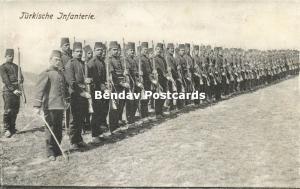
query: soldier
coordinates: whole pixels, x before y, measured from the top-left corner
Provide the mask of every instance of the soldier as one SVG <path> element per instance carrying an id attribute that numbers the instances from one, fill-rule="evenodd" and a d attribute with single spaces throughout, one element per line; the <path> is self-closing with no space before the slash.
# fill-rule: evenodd
<path id="1" fill-rule="evenodd" d="M 45 119 L 49 125 L 52 131 L 59 143 L 61 143 L 62 137 L 62 126 L 63 114 L 69 100 L 69 94 L 64 75 L 60 68 L 62 65 L 61 52 L 57 50 L 53 50 L 51 54 L 50 59 L 50 67 L 45 71 L 40 74 L 36 87 L 36 92 L 34 104 L 35 112 L 36 114 L 40 114 L 41 108 L 43 109 Z M 55 140 L 48 128 L 45 130 L 46 142 L 46 150 L 47 156 L 49 160 L 54 161 L 56 157 L 62 155 L 58 145 Z"/>
<path id="2" fill-rule="evenodd" d="M 176 61 L 174 57 L 174 45 L 173 43 L 169 43 L 168 42 L 167 47 L 165 54 L 165 57 L 167 65 L 168 82 L 169 91 L 172 93 L 177 92 L 177 85 L 176 81 L 177 81 L 179 77 L 178 74 L 177 65 Z M 170 99 L 170 107 L 169 111 L 171 112 L 175 112 L 173 111 L 176 110 L 176 100 L 172 99 Z"/>
<path id="3" fill-rule="evenodd" d="M 143 82 L 142 84 L 144 88 L 145 91 L 150 91 L 151 89 L 151 81 L 153 78 L 152 79 L 151 68 L 151 62 L 149 58 L 148 57 L 148 42 L 142 42 L 141 45 L 141 51 L 139 57 L 141 64 L 142 78 Z M 148 120 L 149 112 L 148 107 L 149 99 L 142 99 L 140 100 L 141 108 L 141 117 L 146 121 Z"/>
<path id="4" fill-rule="evenodd" d="M 137 88 L 140 86 L 136 86 L 138 78 L 139 78 L 138 68 L 138 64 L 135 58 L 135 43 L 133 42 L 128 42 L 126 46 L 126 55 L 124 60 L 125 60 L 124 64 L 126 64 L 126 68 L 127 66 L 129 72 L 128 72 L 130 88 L 130 92 L 136 93 L 140 92 L 140 89 Z M 138 106 L 138 99 L 133 99 L 127 99 L 126 102 L 126 115 L 128 123 L 128 124 L 132 124 L 135 123 L 135 116 Z"/>
<path id="5" fill-rule="evenodd" d="M 121 61 L 120 58 L 120 48 L 119 44 L 115 41 L 111 41 L 109 44 L 109 48 L 110 56 L 108 59 L 109 70 L 112 76 L 112 80 L 114 84 L 113 92 L 118 93 L 124 92 L 122 91 L 128 92 L 128 91 L 130 87 L 129 83 L 125 81 L 125 76 L 128 76 L 128 70 L 125 71 L 124 66 Z M 122 118 L 123 112 L 126 100 L 124 99 L 118 99 L 117 108 L 117 110 L 110 110 L 109 115 L 109 122 L 111 131 L 113 131 L 118 128 L 122 123 L 123 125 Z"/>
<path id="6" fill-rule="evenodd" d="M 93 57 L 93 51 L 90 46 L 91 45 L 87 45 L 83 47 L 84 53 L 84 57 L 82 58 L 85 64 L 89 64 L 88 63 Z M 85 132 L 86 130 L 90 130 L 91 128 L 91 116 L 89 112 L 87 112 L 86 116 L 85 114 L 84 122 L 83 131 Z M 84 74 L 88 77 L 87 75 L 88 69 L 84 71 L 87 72 Z"/>
<path id="7" fill-rule="evenodd" d="M 83 140 L 81 134 L 85 116 L 88 110 L 88 100 L 92 96 L 86 91 L 86 87 L 84 79 L 85 77 L 84 73 L 85 68 L 84 63 L 81 59 L 82 59 L 82 43 L 78 42 L 74 42 L 73 47 L 73 58 L 69 60 L 65 68 L 65 72 L 66 78 L 68 84 L 71 97 L 71 108 L 70 127 L 70 131 L 71 149 L 78 150 L 79 148 L 86 147 L 86 145 Z"/>
<path id="8" fill-rule="evenodd" d="M 186 61 L 184 57 L 185 53 L 185 45 L 183 44 L 179 44 L 178 48 L 178 53 L 175 52 L 175 58 L 177 67 L 177 71 L 178 77 L 176 81 L 177 90 L 181 92 L 186 92 L 187 82 L 186 84 L 186 79 L 184 76 L 186 68 Z M 185 101 L 181 99 L 178 99 L 177 102 L 177 107 L 178 109 L 182 109 L 184 107 L 185 103 Z"/>
<path id="9" fill-rule="evenodd" d="M 2 80 L 4 84 L 3 89 L 4 111 L 3 119 L 4 129 L 4 133 L 5 137 L 9 138 L 10 137 L 17 132 L 16 125 L 17 114 L 18 114 L 20 106 L 20 97 L 22 94 L 22 92 L 18 83 L 18 70 L 20 70 L 17 65 L 13 63 L 14 57 L 14 49 L 6 49 L 5 56 L 5 63 L 0 66 L 0 73 Z M 22 73 L 23 72 L 19 73 L 21 75 L 21 79 L 20 83 L 24 83 L 24 79 Z"/>
<path id="10" fill-rule="evenodd" d="M 69 38 L 63 37 L 65 38 L 61 38 L 61 44 L 60 44 L 62 55 L 62 63 L 63 69 L 64 69 L 69 60 L 72 59 L 72 50 L 70 48 L 70 43 Z"/>
<path id="11" fill-rule="evenodd" d="M 93 81 L 94 87 L 93 86 L 94 91 L 100 91 L 104 93 L 106 89 L 106 84 L 105 86 L 106 79 L 105 58 L 103 54 L 105 50 L 106 49 L 104 44 L 100 42 L 96 42 L 94 46 L 94 56 L 88 63 L 88 77 L 91 77 Z M 108 114 L 109 104 L 109 100 L 105 99 L 95 99 L 94 96 L 95 93 L 93 91 L 93 108 L 94 112 L 92 115 L 91 125 L 92 137 L 92 142 L 95 143 L 99 143 L 99 142 L 104 139 L 99 136 L 105 131 L 103 130 L 107 127 L 107 123 L 106 118 Z"/>
<path id="12" fill-rule="evenodd" d="M 186 81 L 187 86 L 186 89 L 187 91 L 185 92 L 192 93 L 194 90 L 194 85 L 193 83 L 192 72 L 191 72 L 193 64 L 193 59 L 190 54 L 190 45 L 189 43 L 185 43 L 185 53 L 184 58 L 186 62 L 186 64 L 183 68 L 184 73 L 183 75 Z M 186 100 L 186 105 L 191 104 L 191 100 L 189 99 Z"/>
<path id="13" fill-rule="evenodd" d="M 199 56 L 199 45 L 195 45 L 193 46 L 192 57 L 193 61 L 192 62 L 192 68 L 191 70 L 194 83 L 195 91 L 201 92 L 201 88 L 203 87 L 203 83 L 201 67 L 201 60 Z M 195 99 L 194 102 L 195 105 L 199 105 L 200 103 L 200 99 Z"/>
<path id="14" fill-rule="evenodd" d="M 153 60 L 152 59 L 153 63 L 154 66 L 152 66 L 153 72 L 154 70 L 154 79 L 152 80 L 153 86 L 154 84 L 156 88 L 156 92 L 160 93 L 161 92 L 166 92 L 167 88 L 167 76 L 166 78 L 167 70 L 166 63 L 164 57 L 162 57 L 163 48 L 163 44 L 161 43 L 157 43 L 155 48 Z M 160 99 L 155 99 L 154 103 L 156 118 L 159 119 L 166 116 L 167 115 L 163 113 L 163 107 L 165 100 L 166 99 L 158 98 Z M 155 72 L 157 72 L 157 78 L 155 75 L 156 74 Z M 155 67 L 155 71 L 154 69 Z"/>

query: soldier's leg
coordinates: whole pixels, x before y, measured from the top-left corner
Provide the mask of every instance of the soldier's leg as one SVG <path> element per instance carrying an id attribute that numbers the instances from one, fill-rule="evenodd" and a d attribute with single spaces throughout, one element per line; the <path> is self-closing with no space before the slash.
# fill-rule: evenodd
<path id="1" fill-rule="evenodd" d="M 92 115 L 91 125 L 91 129 L 92 137 L 98 137 L 100 134 L 100 130 L 99 125 L 100 127 L 101 110 L 100 108 L 101 108 L 100 102 L 102 99 L 100 100 L 94 100 L 93 104 L 93 108 L 94 112 Z"/>
<path id="2" fill-rule="evenodd" d="M 7 92 L 3 92 L 4 109 L 3 120 L 4 128 L 4 132 L 8 131 L 11 132 L 11 124 L 12 112 L 13 110 L 11 105 L 12 103 L 12 97 L 10 97 L 14 94 Z"/>
<path id="3" fill-rule="evenodd" d="M 62 123 L 64 111 L 62 110 L 54 110 L 53 112 L 53 116 L 54 126 L 53 131 L 59 143 L 60 145 L 62 140 L 62 135 L 63 121 Z M 55 155 L 56 156 L 58 156 L 62 154 L 61 149 L 60 151 L 59 147 L 55 141 L 54 149 Z"/>
<path id="4" fill-rule="evenodd" d="M 144 118 L 148 117 L 149 116 L 148 113 L 149 115 L 148 110 L 148 106 L 149 100 L 147 99 L 143 100 L 140 100 L 140 102 L 141 106 L 140 104 L 141 110 L 141 117 Z"/>
<path id="5" fill-rule="evenodd" d="M 47 126 L 45 129 L 46 147 L 46 157 L 55 156 L 55 140 L 48 128 Z M 47 122 L 51 130 L 54 132 L 54 116 L 53 111 L 48 110 L 44 110 L 44 115 L 45 119 Z"/>
<path id="6" fill-rule="evenodd" d="M 71 98 L 71 107 L 70 126 L 70 136 L 71 144 L 77 144 L 83 141 L 81 134 L 83 123 L 84 125 L 84 116 L 86 111 L 88 111 L 88 108 L 87 99 L 84 98 L 74 93 Z"/>

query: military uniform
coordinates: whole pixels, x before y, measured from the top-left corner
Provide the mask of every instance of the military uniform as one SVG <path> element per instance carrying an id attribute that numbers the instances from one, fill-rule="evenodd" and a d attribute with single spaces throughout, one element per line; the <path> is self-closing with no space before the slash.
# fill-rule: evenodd
<path id="1" fill-rule="evenodd" d="M 87 98 L 81 96 L 81 93 L 86 91 L 85 90 L 84 73 L 85 73 L 84 68 L 85 70 L 84 62 L 80 59 L 82 58 L 74 58 L 70 59 L 65 68 L 65 73 L 67 82 L 69 86 L 69 90 L 71 97 L 71 107 L 70 126 L 70 136 L 71 144 L 75 144 L 78 145 L 82 143 L 83 141 L 81 134 L 85 116 L 87 114 L 88 108 L 88 102 Z M 74 46 L 74 47 L 82 49 L 82 47 L 81 43 L 75 41 Z"/>
<path id="2" fill-rule="evenodd" d="M 94 94 L 96 93 L 93 91 L 101 91 L 103 94 L 106 88 L 105 84 L 106 80 L 106 75 L 105 62 L 103 57 L 99 57 L 95 56 L 88 62 L 88 77 L 92 78 L 93 82 L 93 90 L 92 94 L 93 102 L 93 108 L 94 112 L 92 115 L 91 125 L 92 137 L 96 137 L 103 133 L 103 130 L 101 130 L 101 127 L 106 127 L 107 125 L 106 117 L 107 117 L 109 105 L 109 100 L 105 99 L 95 99 Z M 95 42 L 95 48 L 93 49 L 100 48 L 105 49 L 103 44 L 99 42 Z"/>
<path id="3" fill-rule="evenodd" d="M 58 68 L 51 66 L 50 68 L 40 74 L 36 87 L 36 93 L 33 106 L 37 108 L 43 108 L 45 120 L 46 120 L 58 141 L 60 143 L 62 139 L 62 125 L 63 115 L 66 104 L 69 100 L 69 94 L 64 75 Z M 57 156 L 62 154 L 54 138 L 48 129 L 45 130 L 46 142 L 46 148 L 47 156 Z M 60 52 L 53 52 L 59 55 L 55 55 L 60 57 Z"/>
<path id="4" fill-rule="evenodd" d="M 6 62 L 0 66 L 0 73 L 2 80 L 4 84 L 3 88 L 4 110 L 3 121 L 4 127 L 4 131 L 9 131 L 13 135 L 16 131 L 16 127 L 15 129 L 17 116 L 20 106 L 20 97 L 13 93 L 16 90 L 21 90 L 19 89 L 18 80 L 18 66 L 14 63 L 10 62 Z M 9 54 L 13 56 L 14 52 L 13 49 L 8 49 L 5 54 Z M 24 79 L 22 73 L 21 74 L 21 81 L 19 82 L 23 83 Z"/>

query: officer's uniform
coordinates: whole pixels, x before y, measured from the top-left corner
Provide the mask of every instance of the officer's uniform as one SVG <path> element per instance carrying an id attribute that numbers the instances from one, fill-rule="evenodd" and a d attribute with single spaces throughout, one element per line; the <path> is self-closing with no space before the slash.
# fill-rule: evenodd
<path id="1" fill-rule="evenodd" d="M 43 108 L 45 120 L 46 120 L 58 141 L 60 143 L 62 139 L 62 125 L 63 115 L 66 103 L 69 101 L 69 94 L 64 75 L 58 68 L 51 66 L 50 68 L 40 74 L 36 87 L 36 93 L 33 106 L 37 108 Z M 47 156 L 57 156 L 62 154 L 54 138 L 51 134 L 47 127 L 45 131 L 46 141 L 46 148 Z M 52 56 L 60 57 L 61 55 L 59 51 L 53 51 Z"/>
<path id="2" fill-rule="evenodd" d="M 20 105 L 20 96 L 15 95 L 13 92 L 16 90 L 21 90 L 19 89 L 18 80 L 18 66 L 14 63 L 10 62 L 6 62 L 0 66 L 0 73 L 2 80 L 4 84 L 3 88 L 4 110 L 3 121 L 4 127 L 4 131 L 10 131 L 11 134 L 14 134 L 16 131 L 16 127 L 15 129 L 17 115 L 19 111 Z M 5 54 L 8 55 L 14 55 L 14 50 L 12 49 L 7 49 Z M 25 82 L 21 71 L 21 81 L 20 82 L 22 83 Z"/>

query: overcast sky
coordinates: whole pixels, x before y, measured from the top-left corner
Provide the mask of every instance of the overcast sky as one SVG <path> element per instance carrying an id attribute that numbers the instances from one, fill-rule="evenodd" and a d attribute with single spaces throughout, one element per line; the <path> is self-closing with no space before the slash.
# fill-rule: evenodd
<path id="1" fill-rule="evenodd" d="M 68 37 L 73 39 L 74 35 L 79 42 L 85 40 L 92 45 L 96 41 L 121 40 L 123 36 L 126 41 L 162 41 L 178 43 L 183 42 L 188 42 L 196 44 L 206 44 L 231 47 L 254 48 L 264 49 L 287 48 L 300 49 L 300 1 L 224 1 L 182 1 L 93 1 L 89 0 L 81 1 L 25 1 L 21 2 L 0 0 L 0 20 L 1 24 L 0 37 L 0 48 L 1 62 L 3 62 L 5 48 L 21 48 L 23 70 L 39 73 L 48 66 L 48 58 L 52 49 L 59 49 L 60 37 Z M 51 20 L 19 20 L 22 11 L 28 12 L 51 13 L 56 17 L 60 11 L 67 13 L 91 13 L 95 15 L 96 20 L 81 20 L 59 21 L 55 19 Z"/>

